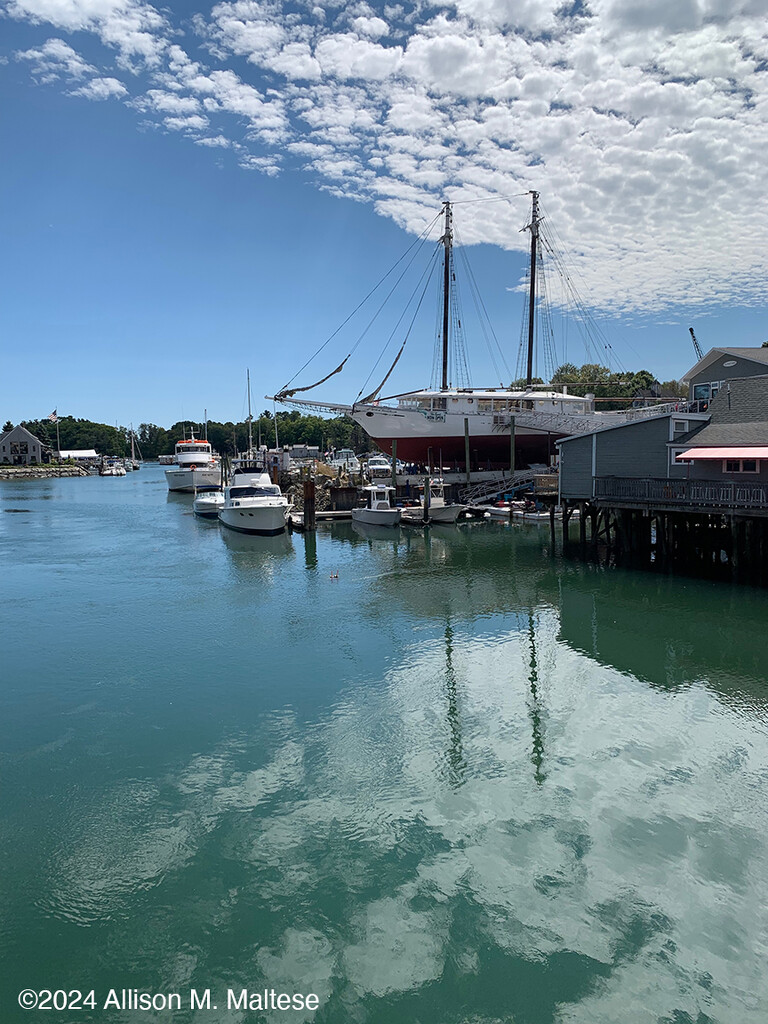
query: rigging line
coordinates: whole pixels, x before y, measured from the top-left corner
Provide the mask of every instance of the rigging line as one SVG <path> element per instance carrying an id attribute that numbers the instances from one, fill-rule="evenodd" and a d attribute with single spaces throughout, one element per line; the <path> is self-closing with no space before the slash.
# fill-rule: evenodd
<path id="1" fill-rule="evenodd" d="M 510 369 L 506 362 L 505 355 L 496 335 L 471 266 L 457 231 L 455 232 L 459 245 L 459 250 L 464 266 L 481 328 L 493 365 L 496 374 L 501 382 L 502 377 L 491 345 L 488 336 L 489 330 L 497 349 L 505 372 L 511 377 Z"/>
<path id="2" fill-rule="evenodd" d="M 432 255 L 431 264 L 427 265 L 403 310 L 393 328 L 373 367 L 369 373 L 358 394 L 356 401 L 367 387 L 370 380 L 378 366 L 406 314 L 409 305 L 411 304 L 421 282 L 426 276 L 426 282 L 414 314 L 414 319 L 418 312 L 426 289 L 438 262 L 437 257 L 441 247 L 439 242 Z M 406 335 L 410 332 L 413 321 Z M 380 312 L 381 306 L 376 315 Z"/>
<path id="3" fill-rule="evenodd" d="M 442 211 L 440 211 L 386 273 L 368 293 L 346 318 L 332 333 L 285 385 L 280 390 L 286 390 L 290 385 L 343 328 L 394 271 L 397 266 L 404 260 L 415 246 L 421 248 L 435 224 L 440 218 Z M 406 268 L 412 263 L 417 253 L 414 253 Z M 401 280 L 402 274 L 397 283 Z"/>
<path id="4" fill-rule="evenodd" d="M 529 189 L 526 192 L 516 193 L 506 196 L 498 196 L 475 199 L 459 200 L 450 201 L 452 206 L 459 205 L 466 205 L 489 202 L 507 202 L 514 198 L 527 196 L 531 194 Z"/>
<path id="5" fill-rule="evenodd" d="M 603 342 L 607 341 L 604 334 L 590 313 L 576 288 L 569 271 L 563 260 L 561 255 L 553 245 L 552 240 L 546 231 L 539 233 L 544 246 L 560 276 L 566 295 L 570 297 L 577 312 L 576 322 L 580 332 L 589 358 L 598 359 L 595 344 L 597 340 Z M 594 332 L 594 339 L 590 332 Z"/>
<path id="6" fill-rule="evenodd" d="M 585 329 L 592 330 L 606 352 L 621 366 L 621 361 L 616 355 L 605 332 L 594 315 L 587 308 L 580 295 L 574 279 L 580 280 L 583 287 L 583 281 L 575 268 L 571 271 L 566 264 L 562 253 L 567 250 L 558 231 L 552 222 L 548 221 L 545 235 L 552 234 L 547 239 L 548 244 L 558 265 L 558 272 L 562 275 L 564 283 L 570 292 L 583 319 Z M 556 251 L 555 238 L 559 244 L 561 251 Z M 595 353 L 594 358 L 598 358 Z"/>

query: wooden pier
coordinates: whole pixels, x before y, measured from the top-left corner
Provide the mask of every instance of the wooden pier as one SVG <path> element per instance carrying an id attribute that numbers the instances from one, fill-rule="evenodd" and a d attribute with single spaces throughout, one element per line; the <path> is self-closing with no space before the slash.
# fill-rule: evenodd
<path id="1" fill-rule="evenodd" d="M 763 586 L 768 585 L 768 485 L 760 484 L 661 479 L 595 478 L 595 496 L 590 500 L 563 504 L 563 548 L 590 557 L 601 556 L 612 562 L 667 573 L 679 573 Z M 580 512 L 578 543 L 571 538 L 568 526 L 572 511 L 577 508 Z"/>

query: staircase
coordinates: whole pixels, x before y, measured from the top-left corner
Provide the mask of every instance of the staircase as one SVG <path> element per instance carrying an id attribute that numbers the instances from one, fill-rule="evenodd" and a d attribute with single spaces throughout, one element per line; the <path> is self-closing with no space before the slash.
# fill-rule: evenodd
<path id="1" fill-rule="evenodd" d="M 513 472 L 500 473 L 494 478 L 464 489 L 459 492 L 459 499 L 464 505 L 474 506 L 487 504 L 489 499 L 494 498 L 501 493 L 510 493 L 530 487 L 536 476 L 541 475 L 541 467 L 535 470 L 531 469 L 520 470 Z"/>

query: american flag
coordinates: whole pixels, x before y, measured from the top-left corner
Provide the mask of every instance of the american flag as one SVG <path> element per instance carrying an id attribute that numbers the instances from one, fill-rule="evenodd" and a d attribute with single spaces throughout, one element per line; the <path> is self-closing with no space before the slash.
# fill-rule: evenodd
<path id="1" fill-rule="evenodd" d="M 49 413 L 48 419 L 52 422 L 57 422 L 57 410 L 55 409 L 50 415 Z"/>

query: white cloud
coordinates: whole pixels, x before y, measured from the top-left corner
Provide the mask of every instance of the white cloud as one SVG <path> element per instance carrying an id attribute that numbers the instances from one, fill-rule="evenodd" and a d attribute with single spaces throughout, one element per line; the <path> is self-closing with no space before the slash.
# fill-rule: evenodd
<path id="1" fill-rule="evenodd" d="M 14 0 L 5 7 L 11 16 L 64 31 L 90 31 L 104 46 L 88 63 L 62 39 L 47 40 L 17 55 L 41 83 L 62 81 L 72 93 L 93 98 L 122 97 L 160 125 L 190 135 L 202 146 L 232 150 L 243 167 L 274 176 L 288 160 L 302 163 L 332 192 L 370 201 L 408 230 L 421 230 L 426 214 L 444 196 L 513 196 L 535 186 L 566 243 L 579 252 L 579 269 L 593 301 L 604 306 L 647 309 L 727 295 L 739 301 L 762 301 L 768 276 L 763 240 L 768 232 L 763 165 L 768 139 L 767 0 L 631 0 L 593 0 L 575 17 L 557 0 L 454 0 L 440 9 L 427 5 L 374 7 L 364 2 L 288 8 L 281 0 L 241 0 L 219 3 L 187 24 L 171 10 L 134 0 Z M 476 209 L 462 231 L 463 239 L 524 248 L 525 202 Z M 111 59 L 135 72 L 127 86 L 112 75 Z M 212 53 L 206 64 L 189 56 L 200 45 Z"/>
<path id="2" fill-rule="evenodd" d="M 103 100 L 114 97 L 119 99 L 127 94 L 127 89 L 119 80 L 109 77 L 98 77 L 91 80 L 85 85 L 75 90 L 70 94 L 96 100 Z"/>

